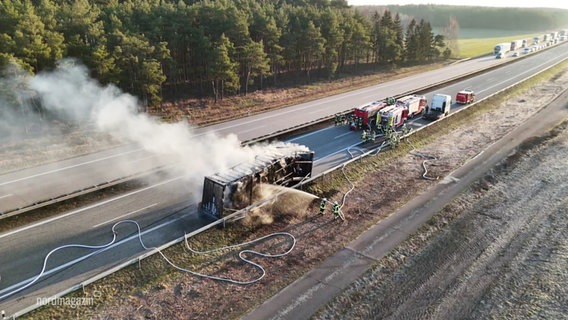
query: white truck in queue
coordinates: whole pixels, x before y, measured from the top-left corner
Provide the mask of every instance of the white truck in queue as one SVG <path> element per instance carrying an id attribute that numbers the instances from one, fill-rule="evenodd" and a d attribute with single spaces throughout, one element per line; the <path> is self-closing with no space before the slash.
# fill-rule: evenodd
<path id="1" fill-rule="evenodd" d="M 437 120 L 446 116 L 449 114 L 452 103 L 452 96 L 445 94 L 434 94 L 432 98 L 431 103 L 423 117 L 428 120 Z"/>

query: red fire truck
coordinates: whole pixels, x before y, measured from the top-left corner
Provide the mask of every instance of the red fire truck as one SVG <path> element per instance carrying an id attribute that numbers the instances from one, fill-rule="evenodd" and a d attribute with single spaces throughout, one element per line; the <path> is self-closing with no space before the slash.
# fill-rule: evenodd
<path id="1" fill-rule="evenodd" d="M 361 123 L 363 127 L 367 127 L 370 121 L 372 121 L 379 111 L 388 105 L 386 101 L 374 101 L 361 106 L 354 109 L 354 119 L 357 123 L 359 117 L 361 119 Z"/>
<path id="2" fill-rule="evenodd" d="M 377 115 L 377 124 L 381 124 L 384 127 L 389 126 L 393 128 L 397 128 L 403 125 L 408 116 L 408 112 L 406 108 L 396 105 L 392 105 L 394 106 L 389 106 L 381 110 Z"/>
<path id="3" fill-rule="evenodd" d="M 397 106 L 401 106 L 405 108 L 408 112 L 408 118 L 411 118 L 416 115 L 423 113 L 427 104 L 427 100 L 425 96 L 413 95 L 409 95 L 401 98 L 397 99 L 396 104 Z"/>

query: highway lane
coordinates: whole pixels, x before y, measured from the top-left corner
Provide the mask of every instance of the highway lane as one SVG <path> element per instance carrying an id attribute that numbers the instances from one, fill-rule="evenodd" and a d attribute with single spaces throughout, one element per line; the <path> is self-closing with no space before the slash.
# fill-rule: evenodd
<path id="1" fill-rule="evenodd" d="M 137 146 L 129 145 L 19 171 L 0 175 L 0 218 L 10 212 L 16 214 L 19 209 L 37 207 L 41 204 L 49 204 L 51 199 L 55 199 L 63 195 L 80 194 L 82 190 L 94 190 L 98 186 L 119 179 L 139 174 L 156 166 L 169 164 L 168 159 L 161 159 Z M 397 80 L 280 109 L 253 116 L 195 129 L 194 136 L 199 139 L 211 131 L 222 136 L 235 133 L 240 140 L 248 140 L 312 121 L 346 110 L 375 99 L 396 95 L 461 75 L 506 62 L 490 56 L 486 56 Z"/>
<path id="2" fill-rule="evenodd" d="M 18 299 L 3 299 L 6 295 L 33 280 L 41 271 L 45 257 L 53 250 L 60 246 L 75 244 L 99 246 L 109 243 L 112 239 L 112 226 L 119 221 L 133 220 L 139 223 L 141 228 L 147 233 L 142 237 L 148 247 L 158 246 L 181 236 L 186 232 L 202 227 L 211 221 L 195 214 L 197 210 L 190 196 L 191 192 L 181 177 L 170 177 L 166 180 L 120 196 L 21 228 L 0 234 L 0 307 L 5 310 L 16 311 L 22 302 L 33 304 L 37 298 L 45 298 L 50 294 L 61 291 L 62 284 L 76 283 L 77 279 L 84 279 L 94 271 L 114 265 L 133 257 L 144 251 L 138 241 L 135 224 L 120 224 L 116 230 L 118 234 L 117 242 L 128 237 L 132 239 L 90 258 L 89 255 L 98 250 L 83 248 L 68 248 L 53 252 L 47 261 L 45 274 L 31 287 L 15 295 Z M 87 260 L 81 261 L 86 256 Z M 157 230 L 147 231 L 153 228 Z"/>
<path id="3" fill-rule="evenodd" d="M 192 190 L 188 190 L 180 179 L 172 176 L 172 180 L 158 186 L 152 187 L 118 199 L 71 213 L 61 218 L 6 233 L 0 234 L 0 296 L 14 289 L 13 285 L 34 277 L 41 268 L 41 263 L 48 252 L 59 246 L 72 243 L 101 244 L 109 240 L 110 225 L 121 219 L 134 219 L 141 222 L 144 229 L 154 225 L 159 228 L 152 233 L 156 240 L 153 244 L 160 244 L 179 237 L 185 232 L 190 232 L 207 221 L 198 218 L 193 203 L 189 200 Z M 79 283 L 94 272 L 117 264 L 144 251 L 137 242 L 136 238 L 127 243 L 52 274 L 24 292 L 9 297 L 0 301 L 0 308 L 13 312 L 24 306 L 35 303 L 35 298 L 61 291 L 72 283 Z M 350 147 L 356 153 L 360 135 L 348 131 L 345 127 L 331 127 L 293 138 L 294 142 L 305 141 L 318 155 L 315 172 L 321 172 L 323 168 L 335 165 L 337 157 L 348 156 L 345 150 Z M 492 74 L 493 81 L 475 80 L 467 84 L 455 84 L 460 89 L 465 85 L 483 93 L 484 87 L 476 87 L 484 84 L 492 90 L 496 90 L 495 84 L 511 78 L 507 72 Z M 56 254 L 53 261 L 48 264 L 50 270 L 87 254 L 84 249 L 71 249 Z M 547 61 L 553 61 L 551 56 L 542 56 Z M 445 87 L 437 91 L 446 91 Z"/>
<path id="4" fill-rule="evenodd" d="M 542 52 L 539 57 L 543 60 L 535 61 L 531 58 L 519 59 L 505 66 L 447 86 L 424 94 L 429 102 L 435 93 L 449 94 L 454 99 L 457 92 L 463 89 L 470 89 L 475 92 L 477 100 L 484 99 L 490 95 L 522 80 L 528 76 L 542 70 L 548 66 L 564 60 L 568 58 L 568 51 L 557 51 L 564 48 Z M 354 132 L 349 130 L 348 126 L 328 127 L 310 133 L 291 138 L 292 141 L 309 146 L 315 151 L 317 167 L 313 174 L 318 174 L 336 166 L 358 155 L 359 150 L 377 146 L 370 143 L 360 145 L 361 140 L 360 131 Z M 409 127 L 416 129 L 426 125 L 430 122 L 416 116 L 408 121 Z M 450 113 L 456 112 L 466 106 L 453 102 Z M 367 102 L 379 99 L 379 95 L 373 99 L 369 99 Z M 338 150 L 338 146 L 344 147 Z M 331 153 L 334 157 L 328 157 Z"/>
<path id="5" fill-rule="evenodd" d="M 16 171 L 0 175 L 0 213 L 8 214 L 14 210 L 21 208 L 29 208 L 36 204 L 70 194 L 77 194 L 83 190 L 110 183 L 119 178 L 136 176 L 145 173 L 159 166 L 163 166 L 169 164 L 166 160 L 132 145 L 126 145 L 93 154 L 89 154 L 24 170 Z"/>

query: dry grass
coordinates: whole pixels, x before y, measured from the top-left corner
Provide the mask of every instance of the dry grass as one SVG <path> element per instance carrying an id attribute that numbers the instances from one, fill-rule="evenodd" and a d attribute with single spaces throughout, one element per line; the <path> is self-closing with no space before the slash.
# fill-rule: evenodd
<path id="1" fill-rule="evenodd" d="M 149 113 L 160 117 L 166 121 L 177 121 L 186 120 L 190 123 L 197 126 L 207 125 L 235 118 L 248 116 L 269 110 L 276 109 L 337 94 L 402 78 L 442 67 L 441 63 L 402 68 L 387 71 L 381 70 L 369 75 L 357 76 L 327 82 L 319 82 L 309 85 L 286 89 L 274 89 L 252 92 L 245 96 L 230 97 L 214 103 L 213 99 L 188 99 L 164 103 L 158 107 L 149 110 Z"/>

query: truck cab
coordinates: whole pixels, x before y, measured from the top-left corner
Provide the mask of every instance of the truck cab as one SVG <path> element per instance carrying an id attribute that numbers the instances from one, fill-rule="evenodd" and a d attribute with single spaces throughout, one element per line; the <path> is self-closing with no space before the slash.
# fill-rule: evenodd
<path id="1" fill-rule="evenodd" d="M 385 108 L 380 111 L 377 115 L 377 125 L 381 125 L 382 127 L 386 127 L 397 128 L 402 126 L 406 120 L 408 116 L 408 110 L 402 106 L 393 105 Z"/>
<path id="2" fill-rule="evenodd" d="M 425 119 L 430 120 L 437 120 L 446 116 L 449 114 L 452 103 L 452 96 L 445 94 L 434 94 L 432 98 L 431 104 L 428 110 L 424 116 Z"/>

